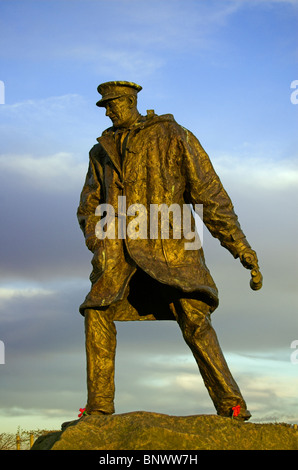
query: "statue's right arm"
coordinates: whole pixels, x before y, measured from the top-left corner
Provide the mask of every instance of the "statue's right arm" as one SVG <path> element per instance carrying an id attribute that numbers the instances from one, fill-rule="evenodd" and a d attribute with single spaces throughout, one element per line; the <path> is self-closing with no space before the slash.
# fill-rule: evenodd
<path id="1" fill-rule="evenodd" d="M 100 242 L 95 235 L 95 227 L 99 219 L 99 217 L 95 215 L 95 211 L 98 205 L 103 202 L 102 197 L 101 168 L 98 160 L 96 157 L 96 146 L 90 151 L 89 158 L 89 166 L 84 185 L 80 197 L 79 206 L 77 212 L 78 221 L 84 235 L 86 244 L 89 250 L 93 252 L 95 251 Z"/>

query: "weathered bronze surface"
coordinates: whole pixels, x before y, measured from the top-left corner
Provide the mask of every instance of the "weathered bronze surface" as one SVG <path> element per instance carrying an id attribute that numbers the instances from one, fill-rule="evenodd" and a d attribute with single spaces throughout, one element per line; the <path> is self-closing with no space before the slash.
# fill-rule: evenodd
<path id="1" fill-rule="evenodd" d="M 262 280 L 256 253 L 251 248 L 242 230 L 230 199 L 212 165 L 208 156 L 195 136 L 176 122 L 171 114 L 158 116 L 150 109 L 144 117 L 137 110 L 137 93 L 141 90 L 141 86 L 128 82 L 108 82 L 99 86 L 98 90 L 102 97 L 96 105 L 106 108 L 106 114 L 112 120 L 113 126 L 105 130 L 90 152 L 89 168 L 81 195 L 78 211 L 78 220 L 85 237 L 87 247 L 93 252 L 91 280 L 91 289 L 79 310 L 85 318 L 88 399 L 86 409 L 89 414 L 114 414 L 114 372 L 116 341 L 115 321 L 175 319 L 193 354 L 218 415 L 231 416 L 233 407 L 240 405 L 240 419 L 249 419 L 250 415 L 240 391 L 227 366 L 210 319 L 211 314 L 218 305 L 218 291 L 205 262 L 202 246 L 194 245 L 192 249 L 186 248 L 191 239 L 196 240 L 194 216 L 189 212 L 191 223 L 187 232 L 182 222 L 186 208 L 203 206 L 203 221 L 211 233 L 246 268 L 251 270 L 250 287 L 255 290 L 262 288 Z M 173 209 L 167 219 L 153 217 L 153 210 L 162 206 Z M 173 214 L 183 215 L 179 225 Z M 168 223 L 167 232 L 164 225 L 165 219 Z"/>
<path id="2" fill-rule="evenodd" d="M 274 450 L 297 450 L 298 438 L 297 430 L 292 426 L 282 423 L 245 423 L 212 415 L 171 416 L 170 415 L 141 411 L 107 416 L 85 416 L 81 419 L 68 423 L 62 423 L 62 431 L 49 432 L 39 437 L 34 444 L 31 450 L 104 450 L 109 452 L 115 450 Z M 105 457 L 97 456 L 99 463 L 116 464 L 113 455 L 105 453 Z M 202 453 L 195 462 L 193 454 L 191 462 L 183 459 L 180 464 L 190 463 L 202 465 Z M 165 457 L 172 457 L 163 453 L 159 455 L 162 463 Z M 109 455 L 111 455 L 110 462 L 105 461 Z M 210 466 L 210 452 L 207 457 Z M 180 457 L 189 457 L 180 453 Z M 119 462 L 123 465 L 123 456 Z M 218 462 L 216 454 L 215 467 Z M 128 462 L 125 466 L 129 468 Z"/>

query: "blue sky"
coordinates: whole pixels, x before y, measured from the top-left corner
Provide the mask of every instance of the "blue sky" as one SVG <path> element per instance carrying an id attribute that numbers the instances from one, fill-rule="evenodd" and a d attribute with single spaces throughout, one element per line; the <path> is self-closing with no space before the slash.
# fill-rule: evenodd
<path id="1" fill-rule="evenodd" d="M 221 304 L 212 317 L 225 355 L 256 423 L 269 420 L 298 423 L 297 390 L 298 365 L 291 361 L 291 343 L 298 339 L 297 304 L 297 122 L 298 105 L 291 103 L 291 83 L 298 78 L 298 49 L 297 42 L 298 2 L 283 0 L 151 0 L 72 0 L 14 1 L 0 0 L 0 79 L 5 85 L 5 103 L 0 105 L 0 190 L 1 194 L 0 339 L 5 344 L 5 364 L 0 364 L 0 431 L 15 431 L 19 425 L 25 429 L 59 429 L 62 422 L 75 418 L 86 401 L 84 327 L 78 308 L 89 289 L 90 258 L 76 220 L 76 210 L 88 163 L 88 153 L 95 140 L 110 123 L 103 110 L 96 107 L 98 84 L 110 80 L 127 80 L 139 83 L 143 88 L 139 95 L 139 110 L 155 109 L 156 114 L 172 113 L 178 123 L 194 132 L 210 156 L 215 168 L 232 199 L 241 224 L 252 247 L 257 251 L 264 278 L 264 287 L 259 293 L 249 290 L 249 272 L 204 231 L 204 248 L 208 266 L 219 288 Z M 143 410 L 182 415 L 215 412 L 190 353 L 175 323 L 132 323 L 118 324 L 118 348 L 116 364 L 116 413 Z"/>

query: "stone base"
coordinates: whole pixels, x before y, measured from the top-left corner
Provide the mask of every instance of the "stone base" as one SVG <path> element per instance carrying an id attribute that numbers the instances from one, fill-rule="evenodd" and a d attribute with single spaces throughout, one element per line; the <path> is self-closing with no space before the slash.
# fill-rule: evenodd
<path id="1" fill-rule="evenodd" d="M 282 423 L 272 424 L 259 424 L 237 421 L 231 418 L 225 418 L 215 415 L 174 416 L 149 412 L 139 411 L 122 414 L 93 416 L 85 416 L 77 420 L 62 424 L 61 431 L 47 433 L 37 439 L 31 450 L 186 450 L 298 450 L 298 433 L 294 426 Z"/>

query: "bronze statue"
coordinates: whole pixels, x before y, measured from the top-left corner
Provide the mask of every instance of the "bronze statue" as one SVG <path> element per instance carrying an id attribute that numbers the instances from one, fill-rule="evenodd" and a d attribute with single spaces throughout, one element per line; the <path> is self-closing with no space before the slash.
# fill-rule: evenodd
<path id="1" fill-rule="evenodd" d="M 188 207 L 203 206 L 203 221 L 211 233 L 235 258 L 239 258 L 244 267 L 251 270 L 251 286 L 255 291 L 263 286 L 256 253 L 251 248 L 240 226 L 231 201 L 204 150 L 195 136 L 188 130 L 177 124 L 171 114 L 157 115 L 150 109 L 144 117 L 137 110 L 137 94 L 143 87 L 131 82 L 115 81 L 100 84 L 97 91 L 103 96 L 96 104 L 106 109 L 106 115 L 112 120 L 113 126 L 105 130 L 90 152 L 89 167 L 78 210 L 78 220 L 85 237 L 87 247 L 93 252 L 91 280 L 91 289 L 79 310 L 85 319 L 88 395 L 86 409 L 87 414 L 114 414 L 114 372 L 116 341 L 115 321 L 142 320 L 176 320 L 195 359 L 218 415 L 232 416 L 236 407 L 240 411 L 237 419 L 246 420 L 251 416 L 239 389 L 227 366 L 210 319 L 211 314 L 218 305 L 218 291 L 206 265 L 202 246 L 189 247 L 190 234 L 196 239 L 197 235 L 193 215 L 189 210 L 191 224 L 186 233 L 182 224 L 174 223 L 174 215 Z M 155 227 L 151 228 L 153 210 L 168 207 L 168 231 L 164 230 L 164 220 L 155 217 Z"/>

